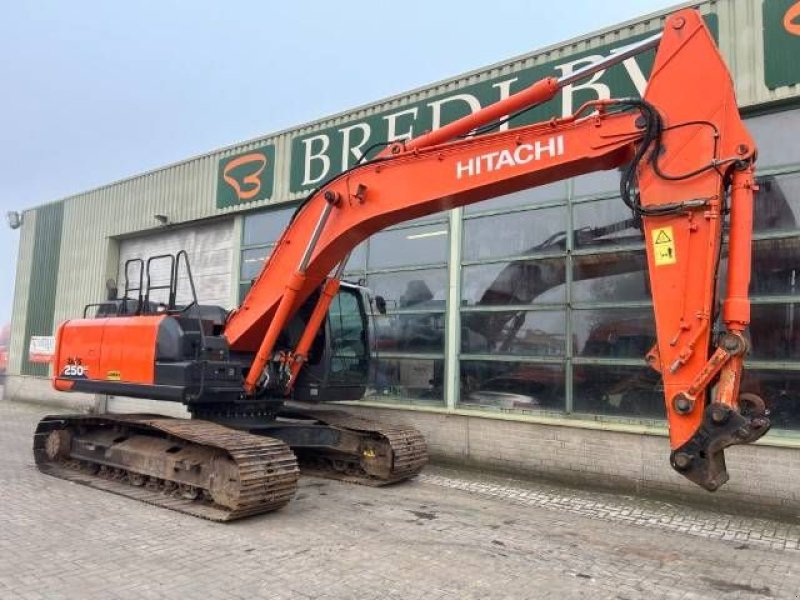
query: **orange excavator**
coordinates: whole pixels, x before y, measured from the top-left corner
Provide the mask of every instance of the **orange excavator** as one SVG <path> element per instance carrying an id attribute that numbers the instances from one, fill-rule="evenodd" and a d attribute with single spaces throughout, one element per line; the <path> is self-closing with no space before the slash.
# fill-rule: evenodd
<path id="1" fill-rule="evenodd" d="M 186 253 L 127 263 L 124 296 L 86 307 L 83 318 L 64 322 L 57 331 L 53 383 L 56 389 L 182 402 L 193 418 L 173 419 L 150 415 L 60 415 L 43 418 L 35 432 L 34 455 L 43 472 L 209 519 L 230 520 L 279 508 L 293 497 L 301 465 L 306 471 L 377 486 L 415 476 L 428 460 L 425 439 L 413 428 L 387 425 L 309 404 L 362 397 L 370 361 L 366 290 L 340 281 L 350 253 L 359 243 L 386 226 L 597 170 L 621 169 L 620 194 L 644 234 L 658 341 L 645 358 L 663 379 L 673 469 L 711 492 L 727 481 L 724 448 L 757 440 L 771 427 L 762 399 L 739 391 L 748 339 L 755 145 L 740 119 L 731 77 L 699 13 L 684 9 L 666 19 L 664 30 L 569 76 L 543 79 L 515 95 L 417 138 L 387 143 L 381 152 L 331 179 L 310 195 L 299 207 L 240 307 L 228 314 L 221 307 L 198 305 L 192 284 L 192 302 L 177 304 L 178 271 L 190 272 Z M 555 96 L 563 87 L 655 47 L 655 63 L 643 98 L 603 99 L 585 103 L 573 116 L 505 130 L 500 125 Z M 151 265 L 167 259 L 172 275 L 165 304 L 152 302 Z M 717 278 L 726 219 L 728 223 L 726 297 L 719 303 Z M 719 313 L 725 331 L 713 334 Z"/>

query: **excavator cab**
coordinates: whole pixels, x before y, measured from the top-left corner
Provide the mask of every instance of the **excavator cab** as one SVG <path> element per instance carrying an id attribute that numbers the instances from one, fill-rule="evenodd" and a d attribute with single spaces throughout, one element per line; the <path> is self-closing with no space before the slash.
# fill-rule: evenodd
<path id="1" fill-rule="evenodd" d="M 363 398 L 370 372 L 370 336 L 368 312 L 369 292 L 366 288 L 343 281 L 338 292 L 331 303 L 325 323 L 320 329 L 311 350 L 306 368 L 301 371 L 293 390 L 293 399 L 308 402 L 355 400 Z M 313 309 L 316 299 L 307 304 L 309 309 Z"/>

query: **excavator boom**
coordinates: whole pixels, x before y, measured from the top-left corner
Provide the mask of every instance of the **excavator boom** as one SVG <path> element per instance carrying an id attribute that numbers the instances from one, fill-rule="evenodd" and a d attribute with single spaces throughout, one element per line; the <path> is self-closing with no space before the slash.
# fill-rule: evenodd
<path id="1" fill-rule="evenodd" d="M 548 78 L 503 101 L 418 138 L 393 144 L 377 157 L 338 176 L 310 196 L 298 210 L 240 308 L 230 317 L 224 332 L 232 349 L 257 353 L 244 385 L 251 395 L 267 384 L 290 389 L 332 294 L 324 293 L 297 349 L 281 357 L 284 377 L 276 378 L 268 372 L 276 354 L 276 342 L 287 323 L 311 294 L 325 284 L 332 291 L 347 256 L 357 244 L 383 228 L 429 214 L 593 171 L 623 168 L 621 192 L 645 234 L 658 341 L 647 361 L 663 375 L 674 467 L 707 489 L 715 489 L 727 479 L 722 449 L 730 444 L 754 441 L 769 429 L 763 405 L 750 399 L 746 418 L 739 409 L 738 389 L 747 345 L 743 332 L 749 321 L 750 234 L 752 215 L 754 144 L 739 118 L 732 80 L 708 30 L 697 11 L 685 10 L 668 17 L 663 34 L 651 37 L 607 60 L 612 63 L 657 45 L 656 61 L 643 100 L 628 99 L 592 101 L 568 118 L 492 133 L 482 133 L 499 119 L 552 98 L 562 86 L 609 65 L 593 65 L 565 80 Z M 716 316 L 716 278 L 721 249 L 723 224 L 729 212 L 730 222 L 728 295 L 722 312 L 726 331 L 716 349 L 710 342 Z M 709 387 L 719 380 L 714 401 L 707 400 Z"/>

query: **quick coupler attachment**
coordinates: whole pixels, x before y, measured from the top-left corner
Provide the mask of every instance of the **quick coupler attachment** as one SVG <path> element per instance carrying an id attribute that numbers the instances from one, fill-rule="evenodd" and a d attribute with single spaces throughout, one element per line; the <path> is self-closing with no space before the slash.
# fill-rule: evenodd
<path id="1" fill-rule="evenodd" d="M 767 433 L 771 426 L 762 399 L 752 394 L 742 394 L 740 401 L 741 412 L 721 403 L 711 403 L 706 407 L 701 425 L 692 437 L 683 445 L 671 453 L 670 461 L 673 468 L 688 479 L 709 491 L 715 491 L 729 479 L 725 464 L 724 449 L 735 444 L 747 444 L 755 441 Z"/>

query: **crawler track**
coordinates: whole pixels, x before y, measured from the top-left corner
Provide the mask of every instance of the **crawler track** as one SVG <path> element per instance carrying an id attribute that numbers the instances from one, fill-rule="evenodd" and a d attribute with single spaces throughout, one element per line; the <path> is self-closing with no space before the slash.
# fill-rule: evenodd
<path id="1" fill-rule="evenodd" d="M 323 477 L 371 486 L 383 486 L 411 478 L 418 474 L 428 462 L 428 451 L 424 436 L 413 427 L 385 425 L 381 423 L 336 410 L 301 410 L 302 415 L 329 426 L 356 433 L 361 439 L 359 457 L 334 453 L 298 452 L 303 474 Z"/>
<path id="2" fill-rule="evenodd" d="M 250 434 L 205 421 L 173 419 L 148 415 L 58 415 L 46 417 L 39 422 L 34 438 L 34 455 L 37 466 L 43 473 L 180 512 L 215 521 L 229 521 L 276 510 L 288 503 L 295 494 L 299 472 L 296 457 L 286 444 L 272 438 Z"/>

